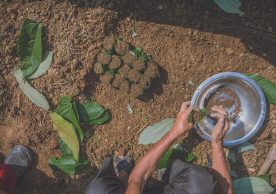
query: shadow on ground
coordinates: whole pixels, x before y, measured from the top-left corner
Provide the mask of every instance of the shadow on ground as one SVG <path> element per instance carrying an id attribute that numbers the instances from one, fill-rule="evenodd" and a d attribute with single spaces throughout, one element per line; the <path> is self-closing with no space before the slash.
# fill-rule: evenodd
<path id="1" fill-rule="evenodd" d="M 225 35 L 239 38 L 244 44 L 248 50 L 248 51 L 266 59 L 276 67 L 276 33 L 274 32 L 276 28 L 276 1 L 272 0 L 260 1 L 242 1 L 242 5 L 241 9 L 245 12 L 245 15 L 241 17 L 237 15 L 228 14 L 219 9 L 215 4 L 207 1 L 199 0 L 171 0 L 167 1 L 163 0 L 122 0 L 115 3 L 107 0 L 96 1 L 88 0 L 81 0 L 77 1 L 71 0 L 70 2 L 79 6 L 83 6 L 96 7 L 100 6 L 109 9 L 113 9 L 119 12 L 122 18 L 129 17 L 135 20 L 176 26 L 207 32 L 219 35 Z"/>

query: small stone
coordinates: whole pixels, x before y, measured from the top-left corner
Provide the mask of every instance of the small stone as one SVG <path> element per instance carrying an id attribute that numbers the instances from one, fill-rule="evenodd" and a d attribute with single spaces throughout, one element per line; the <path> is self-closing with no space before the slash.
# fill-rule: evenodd
<path id="1" fill-rule="evenodd" d="M 232 55 L 234 52 L 232 48 L 226 48 L 225 51 L 227 55 Z"/>
<path id="2" fill-rule="evenodd" d="M 76 87 L 73 91 L 73 96 L 75 96 L 79 95 L 80 91 L 78 87 Z"/>
<path id="3" fill-rule="evenodd" d="M 265 53 L 264 52 L 262 56 L 264 57 L 267 57 L 267 54 Z"/>
<path id="4" fill-rule="evenodd" d="M 272 186 L 276 186 L 276 173 L 275 173 L 271 175 L 271 184 Z"/>
<path id="5" fill-rule="evenodd" d="M 56 138 L 54 138 L 50 140 L 49 144 L 49 148 L 52 149 L 56 149 L 58 146 L 58 139 Z"/>
<path id="6" fill-rule="evenodd" d="M 77 59 L 74 59 L 71 63 L 70 67 L 71 71 L 72 72 L 76 71 L 77 67 L 78 67 L 78 63 Z"/>
<path id="7" fill-rule="evenodd" d="M 56 73 L 56 69 L 54 68 L 52 68 L 50 67 L 47 72 L 48 76 L 52 76 Z"/>
<path id="8" fill-rule="evenodd" d="M 158 8 L 158 10 L 162 10 L 163 9 L 163 5 L 159 5 Z"/>
<path id="9" fill-rule="evenodd" d="M 86 74 L 86 70 L 85 69 L 81 69 L 79 72 L 81 79 L 85 79 L 84 78 Z"/>
<path id="10" fill-rule="evenodd" d="M 251 167 L 247 168 L 247 172 L 248 171 L 253 173 L 257 171 L 256 170 L 255 168 L 249 168 Z"/>
<path id="11" fill-rule="evenodd" d="M 85 100 L 87 98 L 85 94 L 83 93 L 81 93 L 78 98 L 81 100 Z"/>
<path id="12" fill-rule="evenodd" d="M 238 56 L 240 57 L 244 57 L 244 53 L 242 53 Z"/>
<path id="13" fill-rule="evenodd" d="M 85 136 L 86 138 L 90 138 L 92 134 L 92 130 L 86 130 L 85 132 Z"/>
<path id="14" fill-rule="evenodd" d="M 257 68 L 260 69 L 265 69 L 269 66 L 267 64 L 263 63 L 257 63 Z"/>

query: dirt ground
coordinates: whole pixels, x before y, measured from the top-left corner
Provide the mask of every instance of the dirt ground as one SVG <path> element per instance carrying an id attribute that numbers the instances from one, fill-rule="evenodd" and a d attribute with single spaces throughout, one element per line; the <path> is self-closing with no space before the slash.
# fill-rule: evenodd
<path id="1" fill-rule="evenodd" d="M 0 2 L 0 85 L 0 101 L 0 150 L 5 155 L 14 145 L 21 144 L 28 146 L 34 151 L 36 158 L 35 165 L 20 185 L 20 193 L 33 194 L 83 193 L 88 182 L 92 179 L 105 156 L 112 155 L 114 151 L 122 148 L 132 152 L 136 160 L 142 157 L 151 146 L 138 145 L 139 134 L 144 127 L 166 118 L 176 116 L 182 102 L 190 100 L 197 86 L 203 81 L 215 73 L 226 71 L 234 71 L 244 73 L 257 73 L 268 78 L 276 84 L 276 4 L 275 0 L 257 1 L 242 1 L 242 8 L 247 15 L 241 17 L 224 13 L 217 8 L 210 8 L 196 0 L 173 0 L 169 1 L 147 0 L 131 0 L 109 1 L 105 0 L 85 1 L 64 1 L 56 0 L 34 1 L 15 1 L 11 0 L 7 3 Z M 70 95 L 82 100 L 89 99 L 95 100 L 107 108 L 112 115 L 112 121 L 104 126 L 88 128 L 85 133 L 87 138 L 84 144 L 83 155 L 92 163 L 82 173 L 71 177 L 51 169 L 48 164 L 48 159 L 52 156 L 59 155 L 58 151 L 52 148 L 52 142 L 57 138 L 57 134 L 53 131 L 48 113 L 31 103 L 18 87 L 10 72 L 20 62 L 16 55 L 16 43 L 22 23 L 27 18 L 41 22 L 45 28 L 45 48 L 54 52 L 54 61 L 47 74 L 31 83 L 48 98 L 52 111 L 57 103 L 58 98 L 65 95 Z M 142 47 L 162 68 L 159 81 L 152 84 L 152 88 L 143 101 L 130 97 L 126 94 L 106 86 L 100 82 L 98 77 L 92 71 L 95 52 L 101 46 L 103 38 L 112 34 L 121 37 L 126 41 Z M 231 168 L 236 170 L 239 177 L 254 176 L 264 161 L 269 148 L 276 140 L 276 105 L 271 105 L 265 126 L 260 133 L 250 141 L 257 149 L 237 155 L 237 163 L 231 163 Z M 204 148 L 210 148 L 210 144 L 192 132 L 187 136 L 181 140 L 186 148 L 197 156 L 195 163 L 203 165 L 208 164 L 204 155 Z M 272 176 L 272 184 L 276 186 L 276 166 L 275 162 L 269 172 Z M 155 180 L 151 180 L 147 188 L 156 190 Z M 128 114 L 127 106 L 129 103 L 133 109 L 134 114 Z"/>

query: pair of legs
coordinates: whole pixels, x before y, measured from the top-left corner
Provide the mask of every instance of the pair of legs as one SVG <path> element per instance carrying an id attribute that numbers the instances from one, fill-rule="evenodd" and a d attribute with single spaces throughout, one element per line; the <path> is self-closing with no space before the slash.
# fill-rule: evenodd
<path id="1" fill-rule="evenodd" d="M 18 183 L 23 176 L 29 169 L 31 167 L 32 159 L 32 154 L 29 149 L 24 146 L 18 145 L 20 146 L 15 146 L 7 156 L 5 160 L 3 160 L 5 161 L 0 163 L 0 193 L 5 193 L 12 194 L 16 192 L 16 187 Z"/>
<path id="2" fill-rule="evenodd" d="M 164 174 L 163 179 L 166 185 L 164 189 L 164 194 L 196 194 L 194 193 L 214 194 L 216 189 L 216 185 L 217 181 L 215 180 L 214 176 L 209 173 L 208 170 L 202 167 L 184 162 L 184 161 L 177 159 L 169 166 Z M 88 186 L 85 194 L 124 194 L 126 187 L 122 180 L 119 179 L 115 171 L 112 158 L 106 158 L 101 169 L 95 178 Z"/>

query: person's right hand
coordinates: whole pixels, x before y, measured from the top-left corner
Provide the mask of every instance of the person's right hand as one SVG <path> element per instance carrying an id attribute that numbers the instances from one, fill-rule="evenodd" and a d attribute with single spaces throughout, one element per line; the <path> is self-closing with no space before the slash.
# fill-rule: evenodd
<path id="1" fill-rule="evenodd" d="M 212 114 L 211 112 L 210 116 L 213 117 L 217 119 L 217 123 L 214 128 L 212 132 L 212 142 L 215 143 L 222 143 L 222 141 L 225 135 L 229 129 L 230 125 L 229 121 L 227 117 L 227 113 L 225 109 L 221 106 L 215 106 L 211 108 Z"/>
<path id="2" fill-rule="evenodd" d="M 193 124 L 189 122 L 189 114 L 191 113 L 192 109 L 192 108 L 189 101 L 188 102 L 184 102 L 181 107 L 180 112 L 179 112 L 176 120 L 173 127 L 172 127 L 171 131 L 176 133 L 178 137 L 183 135 L 189 130 L 193 127 Z"/>

